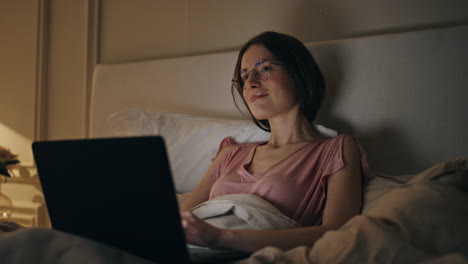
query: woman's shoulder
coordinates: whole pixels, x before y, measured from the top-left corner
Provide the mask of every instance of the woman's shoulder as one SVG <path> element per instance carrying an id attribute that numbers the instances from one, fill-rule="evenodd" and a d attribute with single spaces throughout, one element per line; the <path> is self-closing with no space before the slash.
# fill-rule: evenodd
<path id="1" fill-rule="evenodd" d="M 362 147 L 355 137 L 351 135 L 347 134 L 341 134 L 334 137 L 326 139 L 321 142 L 321 151 L 327 153 L 336 153 L 340 158 L 345 151 L 349 153 L 349 149 L 351 152 L 358 153 L 362 148 Z"/>
<path id="2" fill-rule="evenodd" d="M 340 159 L 346 159 L 353 160 L 357 163 L 360 162 L 365 181 L 367 181 L 373 178 L 373 174 L 370 169 L 367 161 L 367 157 L 363 146 L 355 136 L 347 134 L 342 134 L 326 140 L 328 144 L 330 151 L 335 151 Z"/>
<path id="3" fill-rule="evenodd" d="M 238 143 L 234 138 L 230 137 L 226 137 L 220 142 L 218 153 L 222 151 L 225 152 L 239 151 L 243 151 L 248 150 L 260 144 L 265 143 L 263 142 L 256 142 Z"/>
<path id="4" fill-rule="evenodd" d="M 347 145 L 359 145 L 359 143 L 356 138 L 355 136 L 347 134 L 341 134 L 334 137 L 325 139 L 324 138 L 323 143 L 325 143 L 329 145 L 336 145 L 340 146 Z"/>

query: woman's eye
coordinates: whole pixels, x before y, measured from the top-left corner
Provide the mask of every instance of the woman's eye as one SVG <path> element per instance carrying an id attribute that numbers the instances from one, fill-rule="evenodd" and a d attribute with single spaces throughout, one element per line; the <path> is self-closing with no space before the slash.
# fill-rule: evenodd
<path id="1" fill-rule="evenodd" d="M 265 66 L 262 68 L 262 72 L 269 72 L 271 69 L 271 67 L 269 66 Z"/>
<path id="2" fill-rule="evenodd" d="M 245 82 L 248 78 L 248 75 L 246 74 L 241 74 L 240 76 L 241 80 Z"/>

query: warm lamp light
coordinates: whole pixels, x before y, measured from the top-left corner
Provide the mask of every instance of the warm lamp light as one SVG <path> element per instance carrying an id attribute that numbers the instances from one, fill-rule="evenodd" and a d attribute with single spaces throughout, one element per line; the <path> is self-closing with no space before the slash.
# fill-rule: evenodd
<path id="1" fill-rule="evenodd" d="M 0 191 L 0 220 L 6 220 L 10 219 L 12 212 L 13 208 L 13 204 L 10 198 L 2 193 L 1 194 L 1 189 Z"/>

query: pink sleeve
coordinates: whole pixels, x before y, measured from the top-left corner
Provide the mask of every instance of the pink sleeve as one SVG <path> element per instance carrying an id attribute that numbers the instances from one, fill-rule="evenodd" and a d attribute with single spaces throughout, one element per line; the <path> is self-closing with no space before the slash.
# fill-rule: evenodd
<path id="1" fill-rule="evenodd" d="M 215 167 L 212 173 L 207 180 L 207 183 L 212 186 L 219 178 L 221 174 L 221 172 L 224 166 L 225 161 L 223 160 Z M 227 137 L 222 140 L 220 144 L 216 155 L 212 160 L 213 162 L 219 154 L 225 147 L 235 145 L 236 143 L 233 138 L 229 137 Z"/>
<path id="2" fill-rule="evenodd" d="M 329 150 L 326 156 L 328 160 L 323 163 L 327 165 L 326 166 L 323 172 L 322 177 L 324 177 L 329 178 L 327 177 L 334 174 L 337 172 L 342 169 L 346 166 L 343 159 L 343 149 L 344 135 L 341 135 L 336 138 L 336 141 Z"/>
<path id="3" fill-rule="evenodd" d="M 328 156 L 332 157 L 328 163 L 328 165 L 324 172 L 320 181 L 323 188 L 326 190 L 326 186 L 328 181 L 328 177 L 346 167 L 343 157 L 343 149 L 344 139 L 347 135 L 340 135 L 338 139 L 339 140 L 330 151 Z M 363 179 L 363 182 L 366 183 L 374 177 L 370 170 L 367 162 L 367 158 L 364 150 L 362 146 L 357 139 L 353 136 L 351 136 L 357 144 L 359 148 L 361 157 L 360 156 L 360 161 Z"/>
<path id="4" fill-rule="evenodd" d="M 356 141 L 358 144 L 360 150 L 361 158 L 361 166 L 364 179 L 364 183 L 366 183 L 370 181 L 370 180 L 374 178 L 374 174 L 372 172 L 369 166 L 367 161 L 367 157 L 365 152 L 361 144 L 356 140 Z"/>
<path id="5" fill-rule="evenodd" d="M 225 137 L 221 142 L 218 148 L 218 150 L 216 156 L 211 160 L 213 161 L 225 147 L 235 145 L 237 144 L 233 138 L 231 137 Z"/>

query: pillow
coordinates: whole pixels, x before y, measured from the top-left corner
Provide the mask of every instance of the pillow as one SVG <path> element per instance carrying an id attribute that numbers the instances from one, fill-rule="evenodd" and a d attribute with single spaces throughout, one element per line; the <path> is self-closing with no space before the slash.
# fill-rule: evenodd
<path id="1" fill-rule="evenodd" d="M 174 180 L 177 193 L 183 193 L 192 191 L 199 182 L 210 165 L 217 152 L 222 139 L 226 137 L 231 137 L 238 143 L 256 142 L 267 141 L 270 134 L 260 129 L 251 120 L 234 120 L 209 118 L 169 113 L 157 112 L 151 112 L 135 109 L 128 109 L 110 115 L 108 119 L 108 125 L 114 136 L 122 136 L 161 135 L 165 140 Z M 319 125 L 315 125 L 317 131 L 326 137 L 333 137 L 337 135 L 336 131 Z"/>

